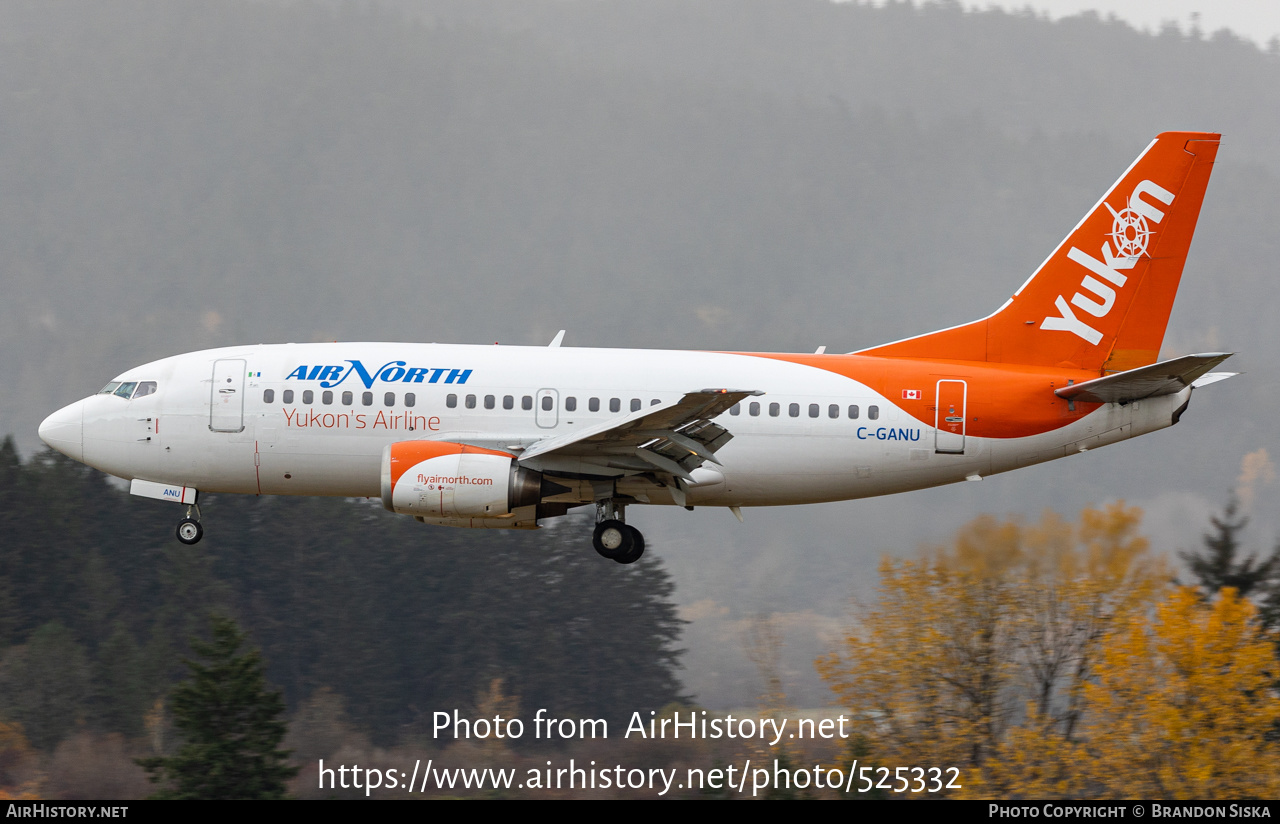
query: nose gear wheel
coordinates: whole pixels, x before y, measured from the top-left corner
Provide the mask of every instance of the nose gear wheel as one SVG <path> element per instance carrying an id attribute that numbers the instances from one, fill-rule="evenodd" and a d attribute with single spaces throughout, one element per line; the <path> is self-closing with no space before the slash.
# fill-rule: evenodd
<path id="1" fill-rule="evenodd" d="M 199 542 L 203 536 L 203 530 L 200 520 L 200 510 L 198 504 L 193 504 L 187 508 L 186 517 L 180 521 L 175 532 L 179 541 L 186 545 L 193 545 Z"/>
<path id="2" fill-rule="evenodd" d="M 184 518 L 177 527 L 176 534 L 179 541 L 187 545 L 193 545 L 199 542 L 203 535 L 203 529 L 199 521 L 192 518 Z"/>

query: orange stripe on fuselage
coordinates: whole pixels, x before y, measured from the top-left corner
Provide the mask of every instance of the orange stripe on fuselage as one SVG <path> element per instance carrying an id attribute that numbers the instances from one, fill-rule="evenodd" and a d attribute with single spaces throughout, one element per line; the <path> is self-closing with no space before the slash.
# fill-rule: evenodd
<path id="1" fill-rule="evenodd" d="M 845 376 L 877 392 L 911 416 L 930 427 L 934 426 L 938 380 L 965 380 L 968 387 L 966 434 L 977 437 L 1012 438 L 1031 436 L 1055 430 L 1078 420 L 1098 408 L 1101 404 L 1076 401 L 1074 411 L 1069 409 L 1068 402 L 1054 395 L 1054 389 L 1098 377 L 1097 372 L 1007 364 L 869 357 L 860 355 L 830 355 L 767 353 L 733 353 L 799 364 Z M 903 400 L 903 390 L 920 390 L 920 400 Z"/>

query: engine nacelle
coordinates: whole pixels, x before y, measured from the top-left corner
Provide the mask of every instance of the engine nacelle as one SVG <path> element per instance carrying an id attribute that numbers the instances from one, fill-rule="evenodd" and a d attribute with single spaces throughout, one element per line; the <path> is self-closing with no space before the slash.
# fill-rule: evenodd
<path id="1" fill-rule="evenodd" d="M 384 507 L 391 511 L 434 519 L 510 518 L 516 507 L 536 505 L 541 499 L 542 473 L 520 467 L 512 454 L 463 444 L 439 441 L 407 441 L 391 444 L 383 450 L 381 474 L 381 496 Z"/>

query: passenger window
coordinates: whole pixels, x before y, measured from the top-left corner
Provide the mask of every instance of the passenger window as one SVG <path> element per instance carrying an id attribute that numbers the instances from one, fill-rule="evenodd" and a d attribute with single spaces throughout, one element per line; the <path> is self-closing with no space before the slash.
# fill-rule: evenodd
<path id="1" fill-rule="evenodd" d="M 641 400 L 638 398 L 632 398 L 630 404 L 630 409 L 632 412 L 640 410 L 641 406 Z"/>
<path id="2" fill-rule="evenodd" d="M 818 404 L 813 403 L 809 405 L 809 417 L 814 418 L 818 417 L 820 413 L 820 409 Z"/>
<path id="3" fill-rule="evenodd" d="M 503 398 L 503 409 L 510 410 L 514 408 L 514 397 L 510 395 L 505 395 Z"/>
<path id="4" fill-rule="evenodd" d="M 484 399 L 484 409 L 494 409 L 496 404 L 496 397 L 493 395 L 486 395 Z"/>
<path id="5" fill-rule="evenodd" d="M 263 395 L 264 404 L 265 403 L 269 404 L 274 403 L 274 394 L 275 394 L 273 389 L 265 389 Z"/>
<path id="6" fill-rule="evenodd" d="M 119 385 L 114 394 L 126 399 L 130 398 L 137 385 L 137 382 L 126 382 Z"/>
<path id="7" fill-rule="evenodd" d="M 868 418 L 871 420 L 877 420 L 879 417 L 879 411 L 878 406 L 873 405 L 868 408 Z"/>
<path id="8" fill-rule="evenodd" d="M 600 408 L 600 401 L 598 397 L 593 397 L 589 399 L 588 408 L 590 412 L 598 412 Z"/>
<path id="9" fill-rule="evenodd" d="M 859 405 L 850 405 L 848 408 L 848 415 L 849 419 L 857 419 L 859 416 Z"/>
<path id="10" fill-rule="evenodd" d="M 759 402 L 751 402 L 749 406 L 749 414 L 752 416 L 759 416 L 760 414 L 761 406 Z"/>
<path id="11" fill-rule="evenodd" d="M 621 407 L 620 400 L 619 398 L 611 398 L 609 404 L 609 408 L 610 412 L 619 412 Z"/>
<path id="12" fill-rule="evenodd" d="M 321 398 L 323 405 L 332 405 L 334 396 L 332 391 L 328 390 L 322 392 Z"/>
<path id="13" fill-rule="evenodd" d="M 110 395 L 114 394 L 115 390 L 119 386 L 119 382 L 110 382 L 97 394 L 103 394 Z"/>
<path id="14" fill-rule="evenodd" d="M 780 413 L 780 404 L 776 402 L 769 404 L 769 415 L 772 417 L 778 417 Z"/>
<path id="15" fill-rule="evenodd" d="M 294 390 L 290 389 L 285 389 L 282 394 L 282 399 L 283 403 L 288 404 L 292 404 L 294 401 Z"/>
<path id="16" fill-rule="evenodd" d="M 731 416 L 736 416 L 740 415 L 741 411 L 741 404 L 735 404 L 729 411 Z"/>
<path id="17" fill-rule="evenodd" d="M 157 383 L 153 381 L 145 381 L 139 383 L 133 395 L 134 399 L 153 394 L 157 391 Z"/>
<path id="18" fill-rule="evenodd" d="M 446 398 L 446 406 L 449 408 L 456 408 L 457 404 L 457 394 L 448 394 Z"/>
<path id="19" fill-rule="evenodd" d="M 393 407 L 395 404 L 395 392 L 388 392 L 384 394 L 384 405 L 387 407 Z"/>
<path id="20" fill-rule="evenodd" d="M 800 405 L 797 403 L 790 403 L 788 411 L 790 417 L 798 417 L 800 413 Z"/>
<path id="21" fill-rule="evenodd" d="M 465 407 L 468 409 L 473 409 L 476 407 L 477 397 L 473 394 L 468 394 L 465 398 Z"/>
<path id="22" fill-rule="evenodd" d="M 532 396 L 526 395 L 522 397 L 522 410 L 528 411 L 533 409 L 533 400 Z"/>
<path id="23" fill-rule="evenodd" d="M 349 406 L 353 405 L 354 399 L 353 393 L 350 391 L 345 391 L 342 394 L 341 399 L 342 405 Z"/>
<path id="24" fill-rule="evenodd" d="M 362 405 L 367 406 L 373 406 L 373 392 L 363 392 L 361 400 L 362 400 Z"/>
<path id="25" fill-rule="evenodd" d="M 831 404 L 828 410 L 828 414 L 829 418 L 834 419 L 838 418 L 840 410 L 838 404 Z"/>
<path id="26" fill-rule="evenodd" d="M 554 405 L 553 398 L 549 395 L 544 395 L 541 400 L 541 406 L 544 411 L 552 411 Z"/>
<path id="27" fill-rule="evenodd" d="M 314 394 L 313 390 L 304 390 L 302 398 L 303 404 L 307 405 L 311 405 L 314 400 Z"/>
<path id="28" fill-rule="evenodd" d="M 416 397 L 415 393 L 406 393 L 404 397 L 404 403 L 407 408 L 411 408 L 415 406 L 416 402 Z"/>
<path id="29" fill-rule="evenodd" d="M 576 397 L 572 396 L 567 396 L 564 401 L 565 411 L 570 412 L 576 411 L 576 406 L 577 404 Z"/>

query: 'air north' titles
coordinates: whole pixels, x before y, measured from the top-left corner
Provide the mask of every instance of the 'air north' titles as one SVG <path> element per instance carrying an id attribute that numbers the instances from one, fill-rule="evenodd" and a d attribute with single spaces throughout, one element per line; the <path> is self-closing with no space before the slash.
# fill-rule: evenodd
<path id="1" fill-rule="evenodd" d="M 408 367 L 406 361 L 391 361 L 372 371 L 368 370 L 360 360 L 348 360 L 345 365 L 300 365 L 288 375 L 285 379 L 320 381 L 321 388 L 332 388 L 341 384 L 354 373 L 366 389 L 371 388 L 375 381 L 411 383 L 448 384 L 464 385 L 472 373 L 472 369 Z"/>

